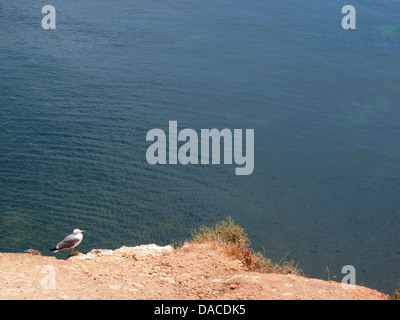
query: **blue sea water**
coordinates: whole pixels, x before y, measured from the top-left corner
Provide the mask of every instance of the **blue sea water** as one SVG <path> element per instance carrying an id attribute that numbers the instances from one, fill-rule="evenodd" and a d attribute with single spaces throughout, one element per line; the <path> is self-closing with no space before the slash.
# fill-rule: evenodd
<path id="1" fill-rule="evenodd" d="M 116 2 L 101 0 L 69 1 L 53 0 L 49 2 L 0 0 L 0 252 L 21 252 L 31 247 L 49 255 L 48 250 L 76 227 L 87 230 L 79 251 L 86 252 L 94 248 L 114 248 L 151 243 L 168 244 L 189 238 L 192 229 L 204 224 L 211 226 L 229 215 L 248 232 L 252 246 L 277 262 L 288 253 L 308 276 L 321 278 L 342 281 L 341 267 L 351 264 L 356 268 L 356 283 L 392 294 L 399 284 L 400 161 L 400 0 L 352 1 L 357 11 L 357 30 L 343 30 L 341 25 L 343 1 L 247 1 L 229 0 L 210 1 L 123 0 Z M 149 165 L 146 160 L 146 133 L 154 127 L 168 131 L 169 120 L 178 120 L 178 128 L 255 129 L 255 169 L 251 176 L 235 176 L 234 165 Z M 56 7 L 56 30 L 43 30 L 41 9 L 46 3 Z M 61 251 L 55 255 L 61 259 L 67 254 Z"/>

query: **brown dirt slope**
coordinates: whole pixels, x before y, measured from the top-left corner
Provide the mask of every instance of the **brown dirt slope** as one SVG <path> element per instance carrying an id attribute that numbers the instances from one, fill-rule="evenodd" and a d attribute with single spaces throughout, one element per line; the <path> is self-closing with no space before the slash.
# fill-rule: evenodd
<path id="1" fill-rule="evenodd" d="M 153 245 L 134 247 L 123 247 L 114 251 L 95 249 L 86 254 L 80 254 L 65 260 L 59 260 L 54 257 L 43 256 L 26 253 L 0 253 L 0 299 L 214 299 L 328 299 L 363 300 L 372 299 L 376 300 L 389 299 L 386 295 L 365 287 L 357 286 L 353 289 L 344 289 L 340 283 L 289 275 L 269 274 L 247 271 L 244 265 L 217 246 L 209 243 L 192 243 L 173 250 L 172 246 L 160 247 Z"/>

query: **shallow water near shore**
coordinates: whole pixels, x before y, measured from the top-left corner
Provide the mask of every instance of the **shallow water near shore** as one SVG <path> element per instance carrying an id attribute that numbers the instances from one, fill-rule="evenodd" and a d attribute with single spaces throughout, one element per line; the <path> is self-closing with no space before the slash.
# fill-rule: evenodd
<path id="1" fill-rule="evenodd" d="M 123 246 L 178 243 L 190 237 L 191 230 L 204 224 L 211 226 L 229 215 L 248 232 L 252 247 L 277 261 L 289 253 L 308 276 L 328 279 L 341 281 L 343 265 L 353 265 L 357 273 L 357 283 L 391 294 L 399 282 L 400 249 L 397 242 L 400 219 L 400 57 L 400 3 L 394 0 L 357 2 L 357 30 L 341 29 L 341 1 L 331 1 L 322 5 L 317 1 L 298 2 L 182 1 L 120 1 L 116 5 L 104 0 L 68 1 L 53 0 L 51 4 L 57 9 L 57 30 L 41 29 L 41 5 L 27 1 L 0 1 L 0 252 L 20 252 L 32 248 L 50 255 L 49 249 L 76 228 L 86 229 L 84 240 L 77 249 L 85 253 L 94 248 L 114 249 Z M 255 129 L 255 169 L 250 176 L 235 176 L 235 165 L 149 165 L 146 160 L 146 133 L 154 127 L 168 132 L 168 121 L 177 120 L 178 129 Z"/>

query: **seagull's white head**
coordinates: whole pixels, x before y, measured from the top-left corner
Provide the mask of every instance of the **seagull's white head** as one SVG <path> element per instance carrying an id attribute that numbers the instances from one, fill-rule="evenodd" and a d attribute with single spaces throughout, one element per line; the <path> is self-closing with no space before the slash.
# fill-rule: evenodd
<path id="1" fill-rule="evenodd" d="M 73 235 L 77 235 L 81 233 L 84 233 L 85 231 L 86 230 L 74 229 L 73 234 Z"/>

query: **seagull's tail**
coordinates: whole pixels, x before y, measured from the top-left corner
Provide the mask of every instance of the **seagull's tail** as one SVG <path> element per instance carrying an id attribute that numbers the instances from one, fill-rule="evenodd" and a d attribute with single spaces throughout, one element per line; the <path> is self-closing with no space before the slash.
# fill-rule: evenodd
<path id="1" fill-rule="evenodd" d="M 56 248 L 52 248 L 52 249 L 49 250 L 55 252 L 56 252 L 60 251 Z"/>

